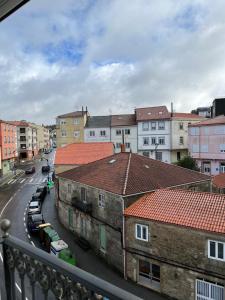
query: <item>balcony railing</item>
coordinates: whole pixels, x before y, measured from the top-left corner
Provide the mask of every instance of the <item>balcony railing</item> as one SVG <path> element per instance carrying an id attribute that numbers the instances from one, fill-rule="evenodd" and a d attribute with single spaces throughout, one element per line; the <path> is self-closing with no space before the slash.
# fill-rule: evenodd
<path id="1" fill-rule="evenodd" d="M 80 200 L 77 198 L 72 198 L 72 206 L 81 211 L 85 213 L 90 214 L 92 213 L 92 204 L 90 203 L 85 202 Z"/>
<path id="2" fill-rule="evenodd" d="M 8 230 L 11 223 L 7 220 L 2 220 L 1 224 L 1 228 L 4 233 L 2 238 L 5 284 L 7 300 L 25 299 L 34 300 L 44 299 L 47 300 L 52 299 L 73 300 L 86 299 L 84 300 L 99 299 L 113 299 L 117 300 L 121 299 L 128 300 L 141 300 L 141 298 L 135 296 L 103 280 L 76 267 L 64 262 L 56 257 L 45 252 L 8 234 Z M 16 289 L 19 285 L 20 297 L 16 294 Z M 19 284 L 17 283 L 19 279 Z"/>

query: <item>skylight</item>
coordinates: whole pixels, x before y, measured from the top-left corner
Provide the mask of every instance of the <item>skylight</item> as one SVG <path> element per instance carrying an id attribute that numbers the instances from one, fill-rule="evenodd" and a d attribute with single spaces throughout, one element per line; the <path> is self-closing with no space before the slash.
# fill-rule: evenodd
<path id="1" fill-rule="evenodd" d="M 159 114 L 162 115 L 162 111 L 159 111 Z"/>
<path id="2" fill-rule="evenodd" d="M 149 169 L 149 166 L 148 165 L 144 165 L 145 167 L 145 168 Z"/>
<path id="3" fill-rule="evenodd" d="M 113 159 L 109 161 L 110 164 L 114 163 L 116 160 L 117 159 Z"/>
<path id="4" fill-rule="evenodd" d="M 151 115 L 151 112 L 146 113 L 149 115 Z"/>

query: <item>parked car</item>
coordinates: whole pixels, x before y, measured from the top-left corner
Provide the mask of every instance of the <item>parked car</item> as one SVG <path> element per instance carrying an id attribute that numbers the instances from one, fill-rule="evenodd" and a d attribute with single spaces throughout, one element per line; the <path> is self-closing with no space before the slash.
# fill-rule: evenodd
<path id="1" fill-rule="evenodd" d="M 42 192 L 35 192 L 32 196 L 31 202 L 37 201 L 38 202 L 42 202 L 44 199 L 41 193 Z"/>
<path id="2" fill-rule="evenodd" d="M 46 149 L 44 152 L 44 154 L 49 154 L 51 152 L 50 149 Z"/>
<path id="3" fill-rule="evenodd" d="M 41 205 L 40 201 L 31 201 L 28 208 L 28 215 L 35 214 L 40 214 L 41 212 Z"/>
<path id="4" fill-rule="evenodd" d="M 30 232 L 32 233 L 40 231 L 39 230 L 39 226 L 40 224 L 44 224 L 45 222 L 42 214 L 36 214 L 32 215 L 29 215 L 27 219 L 27 227 L 29 231 Z"/>
<path id="5" fill-rule="evenodd" d="M 50 171 L 50 166 L 48 165 L 44 166 L 42 166 L 42 173 L 45 173 Z"/>
<path id="6" fill-rule="evenodd" d="M 25 169 L 25 174 L 31 174 L 35 173 L 35 167 L 34 166 L 30 168 L 26 170 Z"/>
<path id="7" fill-rule="evenodd" d="M 43 201 L 47 193 L 47 186 L 46 185 L 42 185 L 38 187 L 37 186 L 36 193 L 41 193 L 41 197 Z"/>

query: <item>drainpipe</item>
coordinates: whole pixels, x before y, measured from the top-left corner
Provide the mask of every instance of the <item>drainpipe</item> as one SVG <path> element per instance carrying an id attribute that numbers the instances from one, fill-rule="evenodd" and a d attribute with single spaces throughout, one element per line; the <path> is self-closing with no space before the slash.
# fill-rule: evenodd
<path id="1" fill-rule="evenodd" d="M 125 247 L 126 249 L 125 244 L 125 221 L 124 212 L 125 208 L 124 201 L 125 201 L 123 198 L 122 202 L 123 200 L 123 222 L 122 227 L 123 227 L 122 231 L 122 235 L 123 249 L 123 263 L 124 275 L 124 279 L 126 279 L 127 281 L 126 266 L 126 252 Z"/>

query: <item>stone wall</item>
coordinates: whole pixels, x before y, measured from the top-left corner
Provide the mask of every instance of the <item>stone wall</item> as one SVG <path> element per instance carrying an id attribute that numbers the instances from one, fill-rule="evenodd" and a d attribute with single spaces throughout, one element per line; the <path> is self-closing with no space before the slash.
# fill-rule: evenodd
<path id="1" fill-rule="evenodd" d="M 127 276 L 136 282 L 138 279 L 138 259 L 147 260 L 160 266 L 160 279 L 161 281 L 160 292 L 181 300 L 186 299 L 194 299 L 195 283 L 195 278 L 204 278 L 211 281 L 225 284 L 225 262 L 208 258 L 208 239 L 225 242 L 225 236 L 202 231 L 193 230 L 188 228 L 140 219 L 136 219 L 130 217 L 126 219 L 126 240 L 127 258 L 126 262 L 127 268 Z M 135 237 L 135 224 L 148 225 L 149 242 L 137 240 Z"/>

